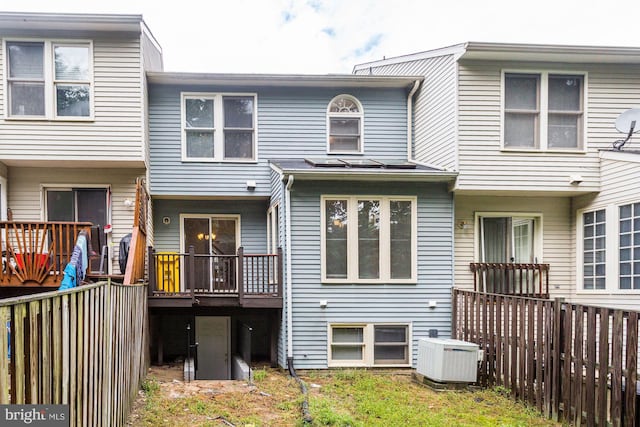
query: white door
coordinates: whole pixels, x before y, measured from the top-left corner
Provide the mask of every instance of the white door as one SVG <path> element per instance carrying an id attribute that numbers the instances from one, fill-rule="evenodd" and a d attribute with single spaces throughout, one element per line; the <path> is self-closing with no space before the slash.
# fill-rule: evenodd
<path id="1" fill-rule="evenodd" d="M 196 380 L 217 379 L 230 379 L 230 362 L 229 358 L 230 340 L 230 317 L 204 316 L 196 316 L 195 328 L 197 347 L 197 363 Z"/>

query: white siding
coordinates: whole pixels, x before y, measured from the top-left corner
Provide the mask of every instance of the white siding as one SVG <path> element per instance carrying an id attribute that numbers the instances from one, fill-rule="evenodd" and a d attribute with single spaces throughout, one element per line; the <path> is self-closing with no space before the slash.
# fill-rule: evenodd
<path id="1" fill-rule="evenodd" d="M 473 289 L 473 276 L 469 267 L 470 262 L 478 262 L 475 239 L 479 238 L 479 232 L 474 222 L 476 212 L 489 212 L 512 213 L 522 212 L 540 214 L 542 218 L 543 238 L 542 262 L 550 264 L 549 283 L 550 293 L 555 296 L 568 296 L 571 288 L 571 284 L 575 282 L 574 267 L 574 243 L 572 235 L 571 199 L 566 197 L 503 197 L 464 196 L 456 195 L 455 200 L 455 219 L 454 236 L 455 254 L 455 286 L 467 289 Z M 459 226 L 463 221 L 472 227 L 463 229 Z"/>
<path id="2" fill-rule="evenodd" d="M 636 66 L 613 66 L 586 64 L 571 64 L 489 63 L 468 61 L 459 65 L 459 174 L 456 190 L 540 191 L 574 193 L 589 191 L 598 191 L 600 186 L 598 150 L 609 147 L 620 135 L 614 128 L 615 119 L 622 111 L 640 104 L 640 69 Z M 500 150 L 501 94 L 501 69 L 583 71 L 587 73 L 588 101 L 587 107 L 588 121 L 586 128 L 587 144 L 587 154 L 582 153 L 506 152 Z M 577 188 L 569 184 L 569 175 L 581 174 L 585 181 Z"/>
<path id="3" fill-rule="evenodd" d="M 627 154 L 635 158 L 635 161 L 601 159 L 602 190 L 596 197 L 580 197 L 575 199 L 573 214 L 577 219 L 578 210 L 583 209 L 595 210 L 605 208 L 610 205 L 621 205 L 640 202 L 640 154 Z M 640 291 L 598 291 L 592 292 L 584 291 L 580 292 L 581 284 L 577 283 L 572 290 L 570 297 L 572 302 L 637 310 L 640 305 Z M 618 251 L 618 243 L 614 236 L 607 236 L 608 240 L 606 247 L 607 251 Z M 574 234 L 577 238 L 581 238 L 583 232 L 576 230 L 574 218 Z M 613 242 L 609 237 L 614 237 Z M 611 266 L 607 264 L 607 270 Z"/>
<path id="4" fill-rule="evenodd" d="M 43 186 L 55 184 L 79 185 L 86 186 L 94 184 L 97 186 L 110 185 L 111 191 L 111 220 L 113 231 L 111 235 L 113 262 L 113 273 L 119 273 L 118 261 L 118 245 L 122 236 L 132 232 L 134 209 L 123 204 L 125 199 L 135 200 L 136 191 L 135 178 L 144 174 L 144 169 L 66 169 L 24 168 L 10 167 L 9 171 L 8 188 L 8 206 L 12 211 L 14 221 L 42 221 L 44 217 L 43 194 Z"/>
<path id="5" fill-rule="evenodd" d="M 456 161 L 456 73 L 457 64 L 452 54 L 438 57 L 374 67 L 364 70 L 360 70 L 355 74 L 364 75 L 419 75 L 425 77 L 418 92 L 414 95 L 413 150 L 413 158 L 418 161 L 446 169 L 453 169 L 457 168 Z"/>
<path id="6" fill-rule="evenodd" d="M 136 167 L 142 166 L 144 160 L 143 141 L 143 132 L 142 71 L 140 41 L 136 38 L 130 39 L 103 39 L 93 40 L 94 69 L 94 121 L 28 120 L 4 120 L 5 114 L 4 74 L 5 70 L 3 53 L 0 52 L 0 138 L 0 158 L 15 164 L 21 161 L 79 161 L 86 165 L 90 162 L 134 162 Z"/>

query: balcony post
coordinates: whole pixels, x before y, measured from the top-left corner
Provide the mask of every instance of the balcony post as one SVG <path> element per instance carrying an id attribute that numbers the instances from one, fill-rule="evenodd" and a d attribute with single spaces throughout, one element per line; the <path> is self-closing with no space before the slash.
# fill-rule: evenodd
<path id="1" fill-rule="evenodd" d="M 243 247 L 239 247 L 237 253 L 237 285 L 236 283 L 238 294 L 240 306 L 243 304 L 244 292 L 244 251 Z"/>
<path id="2" fill-rule="evenodd" d="M 278 297 L 282 297 L 283 282 L 283 252 L 282 247 L 278 247 L 277 252 L 277 295 Z"/>
<path id="3" fill-rule="evenodd" d="M 188 287 L 192 300 L 192 304 L 195 303 L 194 285 L 195 283 L 195 250 L 193 245 L 190 245 L 188 249 L 187 267 L 188 281 L 189 282 Z"/>
<path id="4" fill-rule="evenodd" d="M 148 258 L 149 268 L 148 275 L 149 279 L 148 288 L 148 295 L 151 296 L 153 295 L 153 292 L 157 290 L 156 275 L 156 265 L 155 252 L 153 246 L 148 246 L 147 250 L 148 252 Z"/>

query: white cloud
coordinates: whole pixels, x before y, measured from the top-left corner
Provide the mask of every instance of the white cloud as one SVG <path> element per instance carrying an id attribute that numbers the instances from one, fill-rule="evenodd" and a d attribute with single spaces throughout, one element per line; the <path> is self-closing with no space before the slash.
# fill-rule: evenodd
<path id="1" fill-rule="evenodd" d="M 629 23 L 629 17 L 640 16 L 640 3 L 636 0 L 616 0 L 596 3 L 573 0 L 540 0 L 526 5 L 512 1 L 484 0 L 458 0 L 443 2 L 416 0 L 214 0 L 184 0 L 177 2 L 130 0 L 111 0 L 107 2 L 80 0 L 23 0 L 2 6 L 3 10 L 54 12 L 143 14 L 145 20 L 163 47 L 166 70 L 175 71 L 265 73 L 349 73 L 354 64 L 382 58 L 437 48 L 467 41 L 480 41 L 596 45 L 640 46 L 640 34 Z"/>

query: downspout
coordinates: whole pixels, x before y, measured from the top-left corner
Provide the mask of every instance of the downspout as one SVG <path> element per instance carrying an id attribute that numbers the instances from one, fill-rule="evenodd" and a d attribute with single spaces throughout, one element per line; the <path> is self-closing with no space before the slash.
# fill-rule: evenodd
<path id="1" fill-rule="evenodd" d="M 299 385 L 304 398 L 302 404 L 303 419 L 305 424 L 311 424 L 312 420 L 309 409 L 308 396 L 308 391 L 304 382 L 300 379 L 295 371 L 294 364 L 293 349 L 292 326 L 292 288 L 291 237 L 291 212 L 290 194 L 292 186 L 294 182 L 294 175 L 289 175 L 286 186 L 285 197 L 285 228 L 286 238 L 285 242 L 286 264 L 286 289 L 287 329 L 287 368 L 291 377 L 294 378 Z"/>
<path id="2" fill-rule="evenodd" d="M 414 95 L 420 86 L 420 81 L 416 80 L 412 88 L 407 96 L 407 160 L 410 161 L 412 160 L 412 143 L 413 113 L 413 105 L 412 100 Z"/>
<path id="3" fill-rule="evenodd" d="M 292 321 L 292 277 L 291 254 L 291 229 L 290 196 L 291 188 L 294 182 L 294 175 L 289 175 L 286 186 L 285 197 L 285 230 L 286 236 L 285 245 L 286 259 L 287 263 L 286 268 L 286 285 L 287 333 L 287 363 L 292 365 L 293 357 Z"/>

